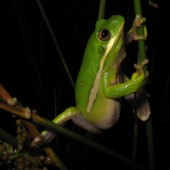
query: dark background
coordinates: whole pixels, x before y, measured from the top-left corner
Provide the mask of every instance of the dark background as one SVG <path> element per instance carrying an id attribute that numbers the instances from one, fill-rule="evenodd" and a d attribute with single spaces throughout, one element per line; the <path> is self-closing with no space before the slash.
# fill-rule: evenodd
<path id="1" fill-rule="evenodd" d="M 5 0 L 7 1 L 1 1 L 0 10 L 0 40 L 1 44 L 0 71 L 0 81 L 13 97 L 17 97 L 18 101 L 32 109 L 36 109 L 38 114 L 51 120 L 55 117 L 55 108 L 57 114 L 71 106 L 75 106 L 74 91 L 62 64 L 61 60 L 40 11 L 36 1 Z M 143 16 L 147 18 L 146 24 L 148 31 L 148 38 L 146 42 L 147 48 L 147 57 L 149 60 L 148 69 L 150 73 L 150 83 L 147 87 L 147 91 L 151 96 L 149 99 L 151 106 L 153 125 L 153 129 L 156 169 L 166 169 L 169 164 L 170 143 L 169 136 L 170 123 L 169 84 L 170 79 L 169 72 L 170 74 L 169 53 L 169 29 L 170 13 L 168 0 L 155 0 L 154 2 L 160 5 L 158 10 L 148 6 L 148 1 L 142 0 L 142 7 Z M 42 2 L 45 12 L 53 30 L 58 43 L 75 83 L 81 63 L 86 44 L 93 31 L 98 16 L 99 0 L 88 0 L 84 1 L 76 0 L 50 1 L 44 0 Z M 68 139 L 58 134 L 58 149 L 54 141 L 52 144 L 58 155 L 65 164 L 68 169 L 122 169 L 132 169 L 129 166 L 106 155 L 74 141 Z M 131 158 L 132 154 L 132 145 L 134 117 L 126 103 L 123 100 L 121 114 L 119 122 L 112 128 L 100 136 L 90 135 L 90 138 L 122 154 Z M 107 0 L 105 16 L 106 19 L 115 14 L 119 14 L 124 16 L 126 21 L 125 29 L 126 33 L 130 28 L 135 17 L 134 12 L 133 1 L 121 0 Z M 139 120 L 138 153 L 138 162 L 146 168 L 148 165 L 148 159 L 146 135 L 145 123 Z M 136 41 L 131 44 L 127 48 L 127 56 L 125 62 L 127 68 L 128 75 L 134 72 L 133 63 L 135 63 L 138 49 Z M 8 113 L 0 110 L 1 115 L 0 124 L 4 129 L 16 135 L 14 132 L 16 127 L 15 123 Z M 87 135 L 85 131 L 75 126 L 74 131 L 83 135 Z M 65 127 L 72 129 L 73 125 L 70 120 Z"/>

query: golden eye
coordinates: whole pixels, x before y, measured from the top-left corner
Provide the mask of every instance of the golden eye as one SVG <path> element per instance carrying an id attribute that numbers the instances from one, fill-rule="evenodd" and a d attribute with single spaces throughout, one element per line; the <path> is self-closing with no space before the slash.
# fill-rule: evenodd
<path id="1" fill-rule="evenodd" d="M 110 31 L 107 29 L 106 28 L 102 28 L 98 33 L 98 38 L 103 41 L 108 41 L 110 39 L 111 35 Z"/>

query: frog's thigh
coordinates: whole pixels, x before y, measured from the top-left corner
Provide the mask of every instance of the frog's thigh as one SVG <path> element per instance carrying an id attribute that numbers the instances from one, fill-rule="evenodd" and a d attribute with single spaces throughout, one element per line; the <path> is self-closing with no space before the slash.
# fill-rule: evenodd
<path id="1" fill-rule="evenodd" d="M 83 115 L 80 109 L 79 109 L 75 107 L 71 107 L 67 109 L 59 115 L 52 121 L 55 123 L 61 125 L 70 119 L 77 125 L 82 128 L 92 133 L 97 133 L 101 132 L 90 123 L 89 122 Z"/>
<path id="2" fill-rule="evenodd" d="M 78 113 L 81 111 L 77 108 L 75 107 L 71 107 L 69 108 L 68 108 L 63 112 L 59 114 L 56 118 L 51 121 L 56 124 L 61 125 L 63 126 L 65 122 L 73 117 Z M 47 131 L 44 131 L 41 133 L 48 143 L 50 143 L 53 139 L 55 136 L 55 134 L 53 132 L 49 131 L 45 130 Z"/>
<path id="3" fill-rule="evenodd" d="M 85 118 L 81 112 L 78 113 L 72 117 L 72 121 L 77 125 L 82 128 L 92 133 L 101 133 L 101 131 L 94 126 Z"/>

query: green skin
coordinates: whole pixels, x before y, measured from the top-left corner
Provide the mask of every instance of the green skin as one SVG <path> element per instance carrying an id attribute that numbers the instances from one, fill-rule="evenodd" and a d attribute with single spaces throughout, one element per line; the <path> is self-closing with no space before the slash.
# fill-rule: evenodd
<path id="1" fill-rule="evenodd" d="M 134 73 L 129 81 L 124 82 L 125 76 L 121 72 L 120 67 L 121 63 L 126 56 L 124 38 L 124 24 L 125 22 L 123 17 L 119 15 L 115 15 L 107 20 L 101 19 L 96 22 L 96 28 L 89 40 L 87 44 L 82 63 L 77 79 L 75 91 L 76 107 L 71 107 L 67 109 L 56 117 L 53 121 L 55 123 L 61 125 L 65 122 L 70 119 L 76 124 L 86 130 L 93 133 L 99 133 L 103 130 L 107 129 L 114 125 L 119 119 L 120 109 L 121 105 L 120 102 L 121 97 L 129 95 L 139 90 L 146 82 L 146 78 L 148 77 L 148 73 L 144 74 L 143 70 L 143 66 L 148 62 L 147 60 L 138 65 L 135 64 L 134 66 L 138 71 Z M 50 132 L 45 131 L 41 134 L 47 138 L 51 137 L 50 136 Z M 102 28 L 107 29 L 106 31 L 107 33 L 100 37 Z M 110 32 L 106 40 L 104 39 L 108 32 Z"/>

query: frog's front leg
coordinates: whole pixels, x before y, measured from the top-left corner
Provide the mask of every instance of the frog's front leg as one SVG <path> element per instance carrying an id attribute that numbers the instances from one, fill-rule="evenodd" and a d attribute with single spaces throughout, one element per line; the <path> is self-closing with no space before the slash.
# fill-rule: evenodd
<path id="1" fill-rule="evenodd" d="M 96 128 L 89 122 L 88 121 L 83 115 L 81 111 L 81 110 L 76 107 L 71 107 L 69 108 L 68 108 L 63 112 L 60 114 L 54 119 L 53 118 L 53 122 L 59 125 L 63 125 L 64 123 L 70 119 L 77 125 L 82 128 L 90 132 L 95 133 L 101 133 L 99 132 L 101 131 Z M 52 140 L 55 136 L 56 135 L 52 132 L 47 131 L 43 131 L 41 134 L 45 139 L 46 141 L 51 142 Z"/>
<path id="2" fill-rule="evenodd" d="M 105 72 L 103 77 L 103 81 L 102 88 L 105 96 L 109 98 L 118 98 L 126 96 L 131 94 L 139 90 L 146 82 L 148 75 L 149 77 L 149 72 L 144 73 L 143 68 L 143 66 L 149 62 L 148 58 L 147 60 L 146 58 L 140 65 L 134 64 L 134 67 L 138 70 L 132 76 L 130 81 L 119 84 L 119 77 L 115 78 L 116 77 L 112 78 L 111 75 L 113 75 L 108 72 L 110 71 Z M 117 80 L 113 82 L 112 83 L 112 79 Z"/>

